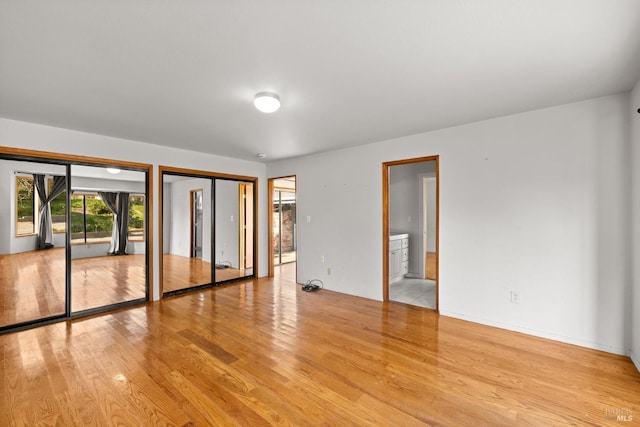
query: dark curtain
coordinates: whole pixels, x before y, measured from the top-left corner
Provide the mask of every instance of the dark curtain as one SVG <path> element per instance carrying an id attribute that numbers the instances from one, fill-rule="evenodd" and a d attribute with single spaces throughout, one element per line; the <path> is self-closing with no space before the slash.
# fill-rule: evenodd
<path id="1" fill-rule="evenodd" d="M 98 193 L 109 209 L 114 215 L 114 219 L 112 231 L 112 239 L 108 250 L 108 254 L 115 255 L 125 255 L 128 241 L 128 228 L 129 206 L 129 193 L 119 192 L 100 192 Z"/>
<path id="2" fill-rule="evenodd" d="M 119 230 L 120 236 L 118 249 L 117 254 L 126 254 L 126 252 L 128 241 L 128 232 L 129 210 L 129 193 L 123 192 L 118 192 L 118 221 L 117 225 Z"/>
<path id="3" fill-rule="evenodd" d="M 112 236 L 110 245 L 108 250 L 108 254 L 116 254 L 116 250 L 119 246 L 119 236 L 120 236 L 117 225 L 117 216 L 118 212 L 117 207 L 117 199 L 118 193 L 112 192 L 98 192 L 98 193 L 102 200 L 109 209 L 114 215 L 112 230 Z"/>
<path id="4" fill-rule="evenodd" d="M 39 226 L 37 240 L 37 249 L 45 249 L 53 247 L 53 232 L 50 202 L 59 195 L 66 190 L 66 177 L 62 176 L 57 176 L 53 177 L 53 184 L 50 194 L 47 196 L 45 180 L 45 175 L 39 174 L 33 174 L 34 180 L 34 185 L 40 201 L 39 220 Z"/>

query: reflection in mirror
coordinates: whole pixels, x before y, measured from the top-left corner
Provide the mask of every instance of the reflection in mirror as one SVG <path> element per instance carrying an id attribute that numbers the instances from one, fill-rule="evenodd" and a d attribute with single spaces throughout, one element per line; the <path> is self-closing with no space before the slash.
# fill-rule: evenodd
<path id="1" fill-rule="evenodd" d="M 211 283 L 211 196 L 212 180 L 208 178 L 198 178 L 173 175 L 163 173 L 163 293 L 169 293 Z"/>
<path id="2" fill-rule="evenodd" d="M 66 202 L 66 167 L 62 165 L 0 159 L 0 327 L 38 320 L 65 314 L 65 286 Z"/>
<path id="3" fill-rule="evenodd" d="M 274 265 L 281 265 L 287 263 L 291 263 L 296 261 L 296 208 L 295 177 L 290 178 L 274 180 L 274 189 L 272 197 L 273 203 L 273 227 L 272 231 L 273 247 L 273 261 Z M 291 188 L 294 191 L 287 191 Z"/>
<path id="4" fill-rule="evenodd" d="M 217 283 L 253 275 L 254 233 L 254 192 L 253 183 L 220 179 L 216 179 L 215 198 L 215 279 Z"/>
<path id="5" fill-rule="evenodd" d="M 146 174 L 142 172 L 112 169 L 101 167 L 72 165 L 71 170 L 71 262 L 72 311 L 76 312 L 146 298 L 145 220 Z"/>

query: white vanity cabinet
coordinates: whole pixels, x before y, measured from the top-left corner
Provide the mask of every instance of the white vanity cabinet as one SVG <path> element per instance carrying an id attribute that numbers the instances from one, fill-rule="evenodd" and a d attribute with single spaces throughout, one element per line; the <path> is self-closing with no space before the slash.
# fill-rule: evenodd
<path id="1" fill-rule="evenodd" d="M 389 283 L 391 283 L 401 279 L 408 273 L 409 247 L 409 237 L 407 233 L 392 233 L 389 238 Z"/>

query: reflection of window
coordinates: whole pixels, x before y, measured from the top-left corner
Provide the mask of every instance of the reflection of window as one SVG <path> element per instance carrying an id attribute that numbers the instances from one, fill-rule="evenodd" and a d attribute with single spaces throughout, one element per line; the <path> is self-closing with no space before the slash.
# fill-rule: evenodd
<path id="1" fill-rule="evenodd" d="M 71 198 L 71 243 L 78 243 L 110 242 L 113 226 L 113 214 L 99 196 L 94 194 L 80 194 L 74 193 Z"/>
<path id="2" fill-rule="evenodd" d="M 50 202 L 50 206 L 52 218 L 53 233 L 64 233 L 66 228 L 66 191 L 64 191 L 55 198 Z M 50 194 L 52 189 L 53 183 L 53 179 L 49 177 L 48 182 L 48 190 Z"/>
<path id="3" fill-rule="evenodd" d="M 16 176 L 16 232 L 16 236 L 25 236 L 35 234 L 35 229 L 37 210 L 33 178 L 25 176 Z"/>
<path id="4" fill-rule="evenodd" d="M 129 241 L 144 241 L 144 229 L 145 207 L 145 195 L 129 195 L 129 210 L 128 233 L 128 237 Z"/>

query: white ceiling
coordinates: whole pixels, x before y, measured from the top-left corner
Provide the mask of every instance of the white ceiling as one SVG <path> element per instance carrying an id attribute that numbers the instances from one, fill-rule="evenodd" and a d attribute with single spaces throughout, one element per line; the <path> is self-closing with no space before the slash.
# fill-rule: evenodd
<path id="1" fill-rule="evenodd" d="M 331 0 L 317 1 L 269 0 L 127 0 L 0 0 L 0 116 L 9 118 L 257 161 L 266 161 L 361 144 L 629 90 L 640 77 L 640 1 L 636 0 Z M 251 105 L 255 92 L 274 91 L 281 96 L 282 110 L 270 115 L 261 114 Z M 255 158 L 257 152 L 267 153 L 265 160 Z"/>

